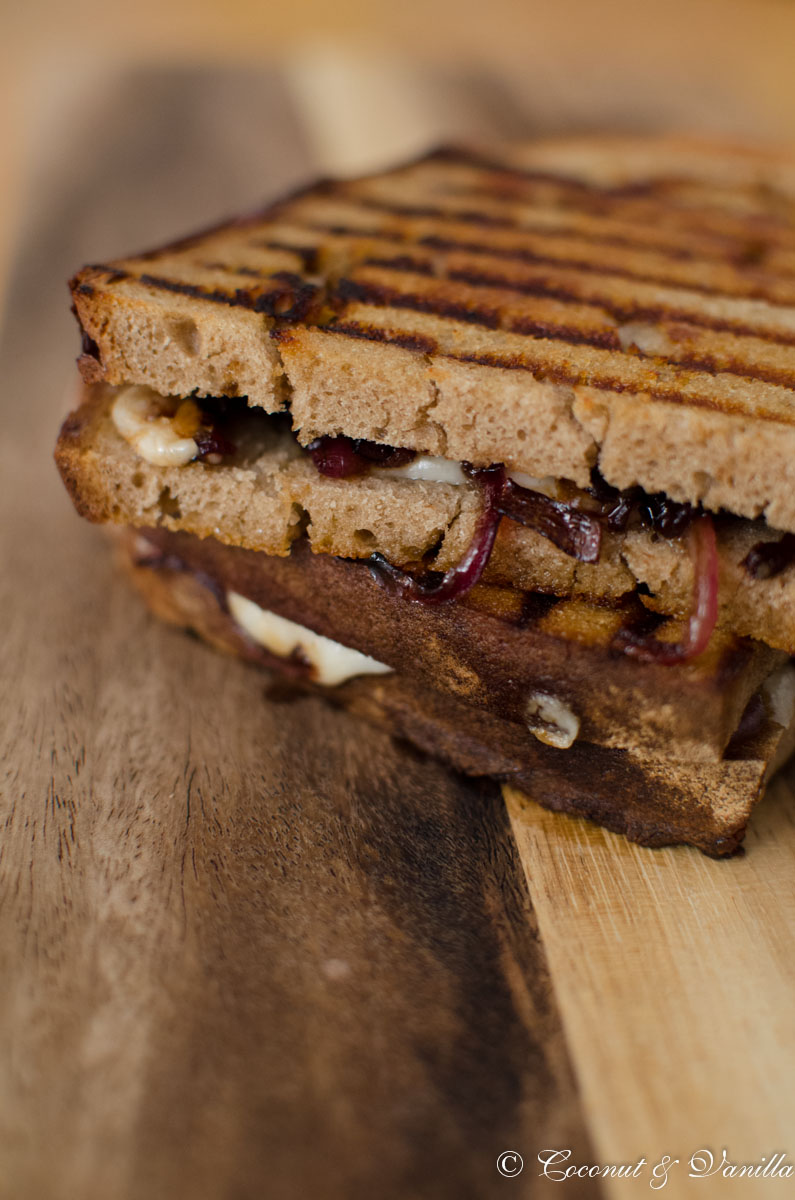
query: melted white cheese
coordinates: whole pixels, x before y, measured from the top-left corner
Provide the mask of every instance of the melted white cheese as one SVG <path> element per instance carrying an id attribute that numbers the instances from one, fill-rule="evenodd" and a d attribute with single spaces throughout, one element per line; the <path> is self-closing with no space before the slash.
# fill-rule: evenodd
<path id="1" fill-rule="evenodd" d="M 183 466 L 197 457 L 198 449 L 195 439 L 177 436 L 170 418 L 157 415 L 158 394 L 145 387 L 134 386 L 123 389 L 115 399 L 111 412 L 112 421 L 117 430 L 141 457 L 154 466 Z"/>
<path id="2" fill-rule="evenodd" d="M 440 456 L 417 455 L 412 461 L 400 467 L 392 468 L 377 468 L 377 473 L 384 476 L 437 483 L 445 483 L 461 485 L 467 482 L 467 478 L 463 471 L 460 463 Z M 556 496 L 556 480 L 552 477 L 537 478 L 520 472 L 509 472 L 509 477 L 520 486 L 552 496 Z"/>
<path id="3" fill-rule="evenodd" d="M 326 686 L 336 686 L 353 677 L 366 674 L 383 674 L 391 672 L 392 668 L 356 650 L 343 645 L 261 607 L 245 597 L 230 591 L 227 595 L 227 602 L 231 615 L 240 627 L 256 642 L 278 657 L 288 657 L 297 650 L 313 665 L 315 681 Z"/>
<path id="4" fill-rule="evenodd" d="M 579 719 L 567 704 L 553 695 L 542 692 L 533 692 L 528 699 L 525 712 L 528 727 L 537 739 L 555 748 L 564 749 L 570 748 L 578 736 L 580 725 Z"/>
<path id="5" fill-rule="evenodd" d="M 388 468 L 379 468 L 378 473 L 385 476 L 438 483 L 448 483 L 458 485 L 466 483 L 466 478 L 459 463 L 442 457 L 423 455 L 417 455 L 412 461 L 400 467 Z"/>
<path id="6" fill-rule="evenodd" d="M 544 494 L 552 498 L 556 498 L 558 493 L 558 486 L 557 481 L 554 476 L 549 476 L 541 478 L 535 477 L 522 472 L 509 472 L 508 477 L 515 482 L 518 486 Z"/>

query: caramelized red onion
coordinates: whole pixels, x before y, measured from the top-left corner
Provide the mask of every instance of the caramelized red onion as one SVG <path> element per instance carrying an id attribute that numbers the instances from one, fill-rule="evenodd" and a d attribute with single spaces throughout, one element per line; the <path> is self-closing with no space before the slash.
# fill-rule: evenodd
<path id="1" fill-rule="evenodd" d="M 543 494 L 520 486 L 506 477 L 498 503 L 499 512 L 503 515 L 533 529 L 547 538 L 568 555 L 586 563 L 598 562 L 603 528 L 598 518 L 570 505 L 558 502 Z"/>
<path id="2" fill-rule="evenodd" d="M 755 579 L 768 579 L 780 573 L 795 561 L 795 534 L 787 532 L 780 539 L 773 541 L 765 541 L 757 543 L 753 546 L 741 564 L 749 576 Z"/>
<path id="3" fill-rule="evenodd" d="M 426 578 L 413 576 L 390 563 L 381 554 L 375 553 L 369 559 L 370 566 L 377 579 L 404 598 L 432 605 L 446 603 L 462 596 L 478 582 L 489 559 L 501 517 L 498 505 L 506 480 L 504 467 L 500 465 L 481 469 L 470 469 L 480 486 L 483 499 L 483 506 L 474 535 L 466 552 L 458 564 L 446 572 L 439 581 L 433 582 Z"/>
<path id="4" fill-rule="evenodd" d="M 461 561 L 439 578 L 438 572 L 415 576 L 390 563 L 380 552 L 370 556 L 369 567 L 379 582 L 404 598 L 431 605 L 447 603 L 464 595 L 479 581 L 489 560 L 501 518 L 505 516 L 541 533 L 567 554 L 585 563 L 598 562 L 603 527 L 622 532 L 636 512 L 642 524 L 666 538 L 687 535 L 694 571 L 693 603 L 686 631 L 680 643 L 661 642 L 653 633 L 636 626 L 621 629 L 614 640 L 615 647 L 644 661 L 668 665 L 687 662 L 704 652 L 718 619 L 718 561 L 714 528 L 711 517 L 690 505 L 674 502 L 662 494 L 649 496 L 638 487 L 621 492 L 605 482 L 595 467 L 592 477 L 591 493 L 601 505 L 597 515 L 520 486 L 508 477 L 503 465 L 478 468 L 464 462 L 461 469 L 480 487 L 483 505 L 473 537 Z M 320 473 L 337 479 L 363 473 L 373 466 L 401 466 L 415 457 L 415 452 L 344 437 L 322 437 L 306 447 Z M 795 536 L 791 551 L 795 557 Z"/>
<path id="5" fill-rule="evenodd" d="M 688 624 L 682 640 L 677 643 L 662 642 L 652 633 L 646 633 L 636 628 L 622 628 L 614 638 L 614 645 L 626 653 L 643 661 L 667 665 L 684 664 L 695 658 L 705 650 L 716 624 L 718 611 L 718 556 L 713 522 L 709 514 L 701 514 L 691 521 L 687 537 L 694 573 L 693 596 Z"/>
<path id="6" fill-rule="evenodd" d="M 369 560 L 378 578 L 405 597 L 430 604 L 445 603 L 462 596 L 479 581 L 490 557 L 500 520 L 503 515 L 537 530 L 569 554 L 585 562 L 597 562 L 601 540 L 601 526 L 597 518 L 551 499 L 543 494 L 521 487 L 508 478 L 503 465 L 478 468 L 463 462 L 462 469 L 480 488 L 483 506 L 472 541 L 458 565 L 446 572 L 440 581 L 433 583 L 422 577 L 415 577 L 391 564 L 377 552 Z"/>
<path id="7" fill-rule="evenodd" d="M 681 536 L 687 529 L 700 510 L 691 505 L 671 500 L 664 493 L 648 494 L 638 486 L 623 490 L 619 490 L 606 482 L 596 466 L 591 471 L 591 494 L 601 503 L 601 514 L 612 533 L 625 531 L 633 514 L 637 514 L 641 524 L 666 538 Z"/>
<path id="8" fill-rule="evenodd" d="M 336 437 L 324 436 L 313 441 L 306 448 L 318 472 L 330 478 L 343 478 L 360 474 L 375 466 L 393 468 L 405 465 L 416 457 L 416 452 L 405 448 L 396 448 L 361 439 L 353 439 L 343 436 Z"/>

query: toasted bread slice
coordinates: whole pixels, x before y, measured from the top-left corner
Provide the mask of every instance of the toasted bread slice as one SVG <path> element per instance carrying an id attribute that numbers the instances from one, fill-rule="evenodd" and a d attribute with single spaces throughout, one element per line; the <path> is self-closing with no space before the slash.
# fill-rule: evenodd
<path id="1" fill-rule="evenodd" d="M 273 555 L 287 554 L 294 539 L 305 532 L 314 551 L 352 558 L 365 558 L 377 551 L 395 563 L 424 562 L 433 569 L 446 570 L 460 560 L 472 537 L 481 503 L 476 487 L 391 478 L 378 474 L 339 480 L 322 476 L 299 447 L 285 421 L 239 405 L 242 452 L 227 464 L 211 465 L 196 461 L 180 466 L 153 466 L 138 455 L 117 430 L 111 417 L 115 389 L 97 385 L 84 389 L 81 407 L 65 422 L 55 455 L 79 512 L 93 520 L 181 530 Z M 692 564 L 686 550 L 677 540 L 659 539 L 645 529 L 605 535 L 598 564 L 580 563 L 534 531 L 505 518 L 502 523 L 483 581 L 502 586 L 597 602 L 617 602 L 645 583 L 644 604 L 657 611 L 682 619 L 689 614 L 693 589 Z M 752 579 L 740 565 L 753 544 L 775 535 L 763 524 L 739 521 L 721 523 L 717 532 L 720 558 L 720 626 L 795 654 L 795 566 L 769 579 Z"/>
<path id="2" fill-rule="evenodd" d="M 310 187 L 268 211 L 149 254 L 86 268 L 72 281 L 75 306 L 86 336 L 82 367 L 90 381 L 145 383 L 163 393 L 242 396 L 271 412 L 289 405 L 302 439 L 340 432 L 481 464 L 498 461 L 534 475 L 556 474 L 583 484 L 596 461 L 606 480 L 753 518 L 764 517 L 776 528 L 795 531 L 795 159 L 788 155 L 653 138 L 543 142 L 480 154 L 448 150 L 383 175 Z"/>
<path id="3" fill-rule="evenodd" d="M 365 564 L 312 554 L 305 540 L 295 543 L 289 557 L 274 557 L 159 529 L 142 531 L 139 558 L 156 565 L 164 559 L 216 582 L 220 594 L 234 592 L 268 610 L 396 669 L 402 669 L 424 685 L 461 699 L 527 731 L 530 698 L 538 694 L 551 698 L 573 717 L 579 739 L 641 755 L 653 754 L 714 761 L 720 757 L 753 693 L 786 657 L 762 645 L 717 632 L 704 655 L 686 665 L 673 667 L 641 662 L 611 652 L 612 638 L 628 615 L 626 611 L 480 585 L 457 604 L 432 608 L 410 603 L 384 589 Z M 679 628 L 673 622 L 660 633 L 675 638 Z"/>
<path id="4" fill-rule="evenodd" d="M 154 541 L 130 534 L 122 549 L 127 566 L 150 607 L 161 617 L 193 629 L 217 647 L 290 676 L 293 682 L 379 723 L 464 772 L 507 780 L 549 808 L 587 816 L 647 846 L 687 842 L 712 855 L 728 855 L 740 845 L 751 810 L 762 794 L 768 777 L 792 749 L 793 725 L 784 712 L 762 712 L 735 733 L 723 757 L 715 761 L 683 761 L 670 756 L 637 755 L 579 740 L 570 750 L 557 750 L 540 742 L 519 724 L 476 706 L 472 698 L 439 691 L 411 668 L 404 673 L 354 678 L 333 689 L 314 686 L 299 658 L 278 658 L 251 640 L 232 618 L 224 602 L 226 588 L 241 581 L 236 568 L 221 580 L 217 561 L 206 556 L 212 542 L 193 545 L 208 572 L 182 557 L 191 538 L 159 532 Z M 250 582 L 250 554 L 219 547 L 225 562 L 247 564 L 242 575 Z M 689 708 L 696 738 L 701 729 L 699 714 Z M 283 574 L 286 561 L 273 560 Z M 359 597 L 349 596 L 351 607 Z"/>

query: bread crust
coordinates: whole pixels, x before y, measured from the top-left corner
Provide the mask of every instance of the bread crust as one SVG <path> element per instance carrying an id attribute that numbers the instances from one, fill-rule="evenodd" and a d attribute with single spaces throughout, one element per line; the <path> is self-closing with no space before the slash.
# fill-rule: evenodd
<path id="1" fill-rule="evenodd" d="M 87 379 L 142 383 L 173 395 L 238 395 L 272 413 L 290 405 L 303 438 L 336 431 L 481 463 L 498 460 L 527 473 L 562 475 L 584 484 L 594 462 L 616 487 L 634 485 L 795 531 L 795 224 L 791 218 L 794 170 L 792 154 L 679 138 L 551 140 L 477 152 L 448 150 L 374 177 L 312 186 L 259 214 L 145 255 L 84 268 L 72 282 L 75 309 L 93 352 L 80 360 Z"/>

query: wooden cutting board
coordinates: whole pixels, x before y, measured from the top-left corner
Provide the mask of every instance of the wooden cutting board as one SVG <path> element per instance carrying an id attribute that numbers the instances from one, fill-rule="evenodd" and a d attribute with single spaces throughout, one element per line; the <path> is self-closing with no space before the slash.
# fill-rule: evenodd
<path id="1" fill-rule="evenodd" d="M 779 780 L 753 821 L 746 856 L 718 864 L 688 850 L 644 851 L 582 822 L 548 814 L 523 798 L 464 780 L 312 699 L 274 704 L 261 675 L 153 622 L 116 576 L 102 535 L 75 518 L 51 463 L 51 448 L 72 378 L 76 338 L 62 281 L 80 263 L 165 238 L 276 193 L 319 170 L 362 166 L 458 133 L 519 132 L 533 122 L 476 78 L 442 78 L 315 59 L 268 72 L 155 69 L 51 81 L 34 155 L 0 355 L 4 408 L 0 449 L 5 635 L 2 640 L 3 835 L 0 844 L 0 1130 L 0 1195 L 25 1200 L 272 1198 L 621 1196 L 648 1193 L 652 1167 L 669 1154 L 671 1197 L 783 1195 L 786 1181 L 688 1177 L 690 1155 L 705 1148 L 743 1163 L 789 1151 L 795 1112 L 795 841 L 791 781 Z M 572 1164 L 644 1163 L 635 1179 L 545 1181 L 536 1156 L 547 1148 L 570 1150 Z"/>

